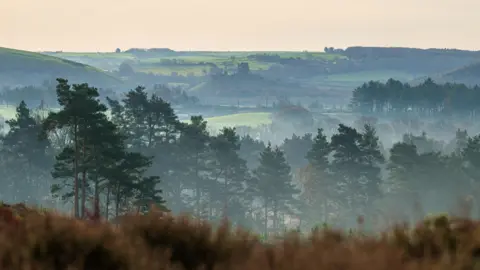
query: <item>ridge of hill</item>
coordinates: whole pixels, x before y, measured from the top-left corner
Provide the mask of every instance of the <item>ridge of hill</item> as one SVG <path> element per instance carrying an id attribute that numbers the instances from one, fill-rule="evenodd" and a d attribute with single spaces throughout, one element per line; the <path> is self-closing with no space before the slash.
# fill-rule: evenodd
<path id="1" fill-rule="evenodd" d="M 480 62 L 476 62 L 478 63 L 471 64 L 454 70 L 446 73 L 441 77 L 445 80 L 453 81 L 468 84 L 480 84 Z"/>
<path id="2" fill-rule="evenodd" d="M 110 74 L 97 68 L 88 65 L 57 57 L 34 52 L 0 47 L 0 84 L 4 83 L 15 84 L 25 84 L 40 83 L 45 80 L 54 79 L 58 77 L 67 78 L 73 82 L 80 81 L 86 81 L 96 85 L 117 84 L 121 83 L 121 80 Z"/>
<path id="3" fill-rule="evenodd" d="M 434 81 L 438 83 L 462 83 L 471 86 L 476 85 L 480 85 L 480 62 L 475 63 L 463 66 L 444 73 L 437 74 L 433 74 L 429 76 L 424 76 L 415 78 L 414 80 L 410 81 L 410 84 L 415 85 L 423 82 L 425 79 L 430 78 Z"/>

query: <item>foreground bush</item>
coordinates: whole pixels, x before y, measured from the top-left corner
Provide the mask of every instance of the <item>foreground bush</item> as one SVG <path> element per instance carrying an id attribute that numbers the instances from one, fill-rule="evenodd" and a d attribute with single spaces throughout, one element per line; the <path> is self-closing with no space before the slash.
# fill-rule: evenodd
<path id="1" fill-rule="evenodd" d="M 371 270 L 386 269 L 477 269 L 477 258 L 480 254 L 480 226 L 474 221 L 440 217 L 429 219 L 412 229 L 400 226 L 386 232 L 371 237 L 360 233 L 347 234 L 330 230 L 317 230 L 307 237 L 301 237 L 296 233 L 291 233 L 268 244 L 262 242 L 254 235 L 241 231 L 231 232 L 226 225 L 214 231 L 208 224 L 190 220 L 184 217 L 174 217 L 152 214 L 125 218 L 119 228 L 106 223 L 96 223 L 75 220 L 68 217 L 52 213 L 36 213 L 32 211 L 18 219 L 11 219 L 7 209 L 0 208 L 0 269 L 75 269 L 102 270 L 119 269 L 123 270 L 164 269 L 246 270 L 289 269 L 367 269 Z"/>

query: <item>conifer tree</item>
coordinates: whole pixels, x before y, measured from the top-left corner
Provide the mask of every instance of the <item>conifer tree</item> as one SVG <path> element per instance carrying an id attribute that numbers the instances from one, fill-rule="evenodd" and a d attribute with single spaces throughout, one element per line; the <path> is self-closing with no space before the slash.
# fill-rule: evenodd
<path id="1" fill-rule="evenodd" d="M 248 169 L 245 160 L 240 158 L 238 152 L 240 148 L 239 137 L 236 133 L 235 128 L 223 128 L 220 133 L 212 139 L 211 146 L 213 157 L 211 166 L 212 170 L 212 178 L 220 184 L 218 192 L 219 197 L 218 199 L 220 210 L 222 217 L 230 217 L 232 222 L 236 222 L 236 216 L 245 214 L 245 208 L 233 208 L 233 205 L 240 206 L 244 205 L 244 200 L 247 195 L 245 186 L 250 177 Z"/>
<path id="2" fill-rule="evenodd" d="M 258 196 L 262 199 L 264 210 L 264 228 L 265 234 L 268 234 L 268 224 L 270 211 L 272 214 L 273 228 L 278 231 L 279 225 L 279 215 L 282 211 L 284 213 L 291 209 L 287 209 L 295 204 L 296 200 L 295 195 L 299 195 L 300 191 L 295 186 L 292 181 L 291 173 L 291 169 L 286 160 L 283 152 L 277 147 L 273 148 L 270 142 L 260 156 L 260 165 L 254 172 L 258 182 L 258 189 L 257 187 Z"/>
<path id="3" fill-rule="evenodd" d="M 318 221 L 318 214 L 323 212 L 323 222 L 327 224 L 329 214 L 333 207 L 337 204 L 338 198 L 338 189 L 336 181 L 333 178 L 330 169 L 330 164 L 329 157 L 332 151 L 332 149 L 322 129 L 318 129 L 311 148 L 306 155 L 309 164 L 302 172 L 302 180 L 304 188 L 302 195 L 302 197 L 310 207 L 312 211 L 307 212 L 310 219 L 317 219 L 314 221 Z"/>
<path id="4" fill-rule="evenodd" d="M 48 140 L 39 137 L 42 127 L 41 123 L 35 117 L 23 100 L 16 108 L 16 114 L 15 118 L 5 121 L 9 128 L 3 139 L 2 153 L 7 157 L 4 164 L 6 172 L 10 182 L 9 186 L 12 188 L 9 195 L 14 197 L 14 201 L 28 199 L 30 202 L 41 195 L 40 194 L 48 184 L 47 178 L 45 172 L 50 169 L 53 163 L 53 158 Z"/>

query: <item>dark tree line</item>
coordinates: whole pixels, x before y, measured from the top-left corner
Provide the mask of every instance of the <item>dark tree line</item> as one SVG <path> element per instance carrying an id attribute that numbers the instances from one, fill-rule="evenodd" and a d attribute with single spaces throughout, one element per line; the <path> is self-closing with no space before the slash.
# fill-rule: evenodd
<path id="1" fill-rule="evenodd" d="M 0 102 L 6 105 L 17 105 L 20 101 L 24 101 L 28 105 L 33 108 L 47 108 L 58 107 L 57 94 L 55 88 L 57 83 L 46 81 L 41 85 L 17 87 L 4 87 L 0 92 Z M 174 105 L 194 105 L 199 103 L 198 97 L 189 96 L 185 91 L 178 87 L 173 87 L 163 84 L 155 84 L 152 88 L 148 89 L 148 93 L 154 93 L 161 97 L 165 100 Z M 106 101 L 105 97 L 116 98 L 117 93 L 110 89 L 96 89 L 99 93 L 99 97 L 102 102 Z"/>
<path id="2" fill-rule="evenodd" d="M 383 113 L 387 114 L 408 112 L 423 115 L 467 115 L 474 116 L 480 107 L 480 86 L 468 87 L 463 84 L 448 83 L 444 84 L 437 84 L 430 78 L 418 85 L 414 86 L 391 79 L 384 83 L 372 81 L 368 82 L 357 88 L 353 92 L 351 100 L 351 106 L 353 110 L 365 113 Z"/>

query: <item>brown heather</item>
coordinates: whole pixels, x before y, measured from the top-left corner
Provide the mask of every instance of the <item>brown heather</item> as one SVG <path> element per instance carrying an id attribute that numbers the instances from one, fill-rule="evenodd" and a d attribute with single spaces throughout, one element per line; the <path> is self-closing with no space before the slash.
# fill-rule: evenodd
<path id="1" fill-rule="evenodd" d="M 26 211 L 20 219 L 12 220 L 11 215 L 4 214 L 14 207 L 4 205 L 0 214 L 3 218 L 0 222 L 0 269 L 25 270 L 85 269 L 90 270 L 196 269 L 211 270 L 311 270 L 315 269 L 342 270 L 354 269 L 363 270 L 387 270 L 456 269 L 460 270 L 479 269 L 478 261 L 480 254 L 480 227 L 478 222 L 472 220 L 442 216 L 427 219 L 411 229 L 405 226 L 399 226 L 378 234 L 369 236 L 359 231 L 347 234 L 331 230 L 315 230 L 308 236 L 303 236 L 297 233 L 288 233 L 281 239 L 274 239 L 267 243 L 259 240 L 256 236 L 241 230 L 231 231 L 226 223 L 214 231 L 207 223 L 191 220 L 185 217 L 174 217 L 153 212 L 147 215 L 133 215 L 122 218 L 120 226 L 115 226 L 105 222 L 80 221 L 54 213 L 42 213 L 34 211 Z M 363 223 L 363 216 L 358 222 Z"/>

